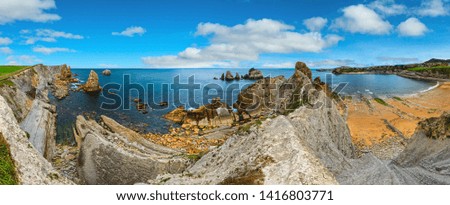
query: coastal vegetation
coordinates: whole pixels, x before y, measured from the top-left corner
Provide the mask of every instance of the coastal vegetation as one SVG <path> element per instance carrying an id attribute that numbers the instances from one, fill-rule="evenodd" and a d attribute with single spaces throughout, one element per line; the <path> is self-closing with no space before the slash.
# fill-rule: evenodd
<path id="1" fill-rule="evenodd" d="M 440 73 L 450 74 L 450 66 L 438 66 L 434 67 L 416 67 L 408 69 L 408 71 L 419 72 L 424 72 L 428 71 Z"/>
<path id="2" fill-rule="evenodd" d="M 13 185 L 17 184 L 17 179 L 15 171 L 15 167 L 10 155 L 10 151 L 8 146 L 2 134 L 0 132 L 0 185 Z"/>
<path id="3" fill-rule="evenodd" d="M 16 66 L 4 65 L 0 65 L 0 87 L 7 85 L 8 86 L 14 86 L 14 84 L 12 81 L 8 80 L 8 78 L 21 72 L 31 67 L 27 66 Z"/>
<path id="4" fill-rule="evenodd" d="M 382 99 L 380 98 L 374 98 L 375 101 L 382 105 L 386 106 L 390 105 Z"/>

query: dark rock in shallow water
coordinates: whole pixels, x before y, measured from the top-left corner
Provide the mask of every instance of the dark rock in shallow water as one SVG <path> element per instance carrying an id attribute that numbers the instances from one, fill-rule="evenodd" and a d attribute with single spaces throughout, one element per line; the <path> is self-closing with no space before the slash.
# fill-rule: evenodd
<path id="1" fill-rule="evenodd" d="M 216 77 L 213 78 L 214 80 L 218 80 L 218 78 Z"/>
<path id="2" fill-rule="evenodd" d="M 158 104 L 162 107 L 164 107 L 168 106 L 168 102 L 167 102 L 163 101 L 165 102 L 161 102 Z"/>
<path id="3" fill-rule="evenodd" d="M 107 70 L 102 71 L 102 74 L 106 76 L 110 76 L 111 74 L 111 70 L 105 69 Z"/>
<path id="4" fill-rule="evenodd" d="M 230 71 L 227 71 L 226 74 L 225 80 L 228 81 L 233 81 L 234 79 L 234 77 Z"/>
<path id="5" fill-rule="evenodd" d="M 236 72 L 235 80 L 240 80 L 241 78 L 238 72 Z"/>
<path id="6" fill-rule="evenodd" d="M 263 74 L 260 70 L 253 68 L 251 68 L 248 73 L 249 74 L 244 75 L 243 79 L 247 79 L 254 80 L 262 79 L 264 78 Z"/>

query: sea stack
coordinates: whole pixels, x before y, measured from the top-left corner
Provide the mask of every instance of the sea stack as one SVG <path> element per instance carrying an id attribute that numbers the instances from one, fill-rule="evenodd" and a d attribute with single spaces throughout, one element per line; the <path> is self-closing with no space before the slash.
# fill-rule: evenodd
<path id="1" fill-rule="evenodd" d="M 105 69 L 107 70 L 102 71 L 102 74 L 105 76 L 110 76 L 111 74 L 111 70 Z"/>
<path id="2" fill-rule="evenodd" d="M 234 79 L 234 77 L 230 71 L 227 71 L 226 74 L 225 80 L 228 81 L 233 81 Z"/>
<path id="3" fill-rule="evenodd" d="M 98 79 L 99 80 L 97 73 L 95 71 L 91 70 L 90 74 L 86 83 L 87 84 L 82 85 L 81 88 L 82 89 L 86 92 L 97 92 L 101 91 L 102 88 L 100 87 L 99 83 Z"/>
<path id="4" fill-rule="evenodd" d="M 238 72 L 236 72 L 235 80 L 240 80 L 241 78 Z"/>
<path id="5" fill-rule="evenodd" d="M 248 73 L 249 74 L 244 75 L 243 79 L 257 80 L 262 79 L 264 78 L 263 74 L 260 70 L 253 68 L 251 68 Z"/>

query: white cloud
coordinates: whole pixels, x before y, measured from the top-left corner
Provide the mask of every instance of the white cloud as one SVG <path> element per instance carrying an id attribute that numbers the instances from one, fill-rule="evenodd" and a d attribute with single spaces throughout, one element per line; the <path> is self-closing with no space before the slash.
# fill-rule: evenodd
<path id="1" fill-rule="evenodd" d="M 146 31 L 144 28 L 137 26 L 133 26 L 126 28 L 124 31 L 120 32 L 112 32 L 112 35 L 121 36 L 134 37 L 136 35 L 142 36 Z"/>
<path id="2" fill-rule="evenodd" d="M 411 63 L 417 62 L 421 61 L 417 58 L 400 57 L 388 57 L 382 56 L 384 57 L 377 57 L 377 60 L 385 62 L 402 63 Z"/>
<path id="3" fill-rule="evenodd" d="M 13 52 L 12 49 L 11 49 L 8 47 L 0 47 L 0 53 L 7 54 L 11 54 Z"/>
<path id="4" fill-rule="evenodd" d="M 118 68 L 120 67 L 116 64 L 109 64 L 101 63 L 103 64 L 99 64 L 98 66 L 104 68 Z"/>
<path id="5" fill-rule="evenodd" d="M 417 18 L 412 17 L 403 22 L 398 25 L 397 28 L 398 31 L 401 36 L 421 36 L 425 34 L 428 30 L 428 29 L 425 24 L 424 24 L 417 19 Z"/>
<path id="6" fill-rule="evenodd" d="M 34 47 L 33 50 L 34 52 L 46 54 L 47 55 L 58 52 L 75 52 L 75 50 L 70 49 L 66 48 L 52 47 L 51 48 L 49 47 L 37 46 L 39 47 Z"/>
<path id="7" fill-rule="evenodd" d="M 161 56 L 151 56 L 142 58 L 143 62 L 150 67 L 237 67 L 241 61 L 254 61 L 258 59 L 260 54 L 271 53 L 321 52 L 325 48 L 335 45 L 343 38 L 336 35 L 329 35 L 323 36 L 319 32 L 299 33 L 294 31 L 295 27 L 283 23 L 279 21 L 268 19 L 255 20 L 250 19 L 244 24 L 240 24 L 230 27 L 218 24 L 208 23 L 201 23 L 198 25 L 196 35 L 200 36 L 209 37 L 211 44 L 203 48 L 188 47 L 177 55 Z"/>
<path id="8" fill-rule="evenodd" d="M 319 32 L 327 24 L 328 20 L 326 18 L 318 17 L 312 17 L 314 18 L 310 18 L 303 21 L 303 23 L 310 31 L 315 32 Z"/>
<path id="9" fill-rule="evenodd" d="M 341 29 L 353 33 L 369 34 L 378 35 L 389 34 L 392 28 L 392 26 L 388 21 L 384 20 L 373 10 L 364 5 L 360 4 L 358 5 L 354 5 L 347 7 L 343 9 L 344 15 L 334 20 L 334 21 L 331 27 L 333 29 Z"/>
<path id="10" fill-rule="evenodd" d="M 5 59 L 9 62 L 6 64 L 11 65 L 30 65 L 43 62 L 35 56 L 26 55 L 22 55 L 20 56 L 9 56 Z"/>
<path id="11" fill-rule="evenodd" d="M 404 5 L 395 3 L 395 0 L 375 0 L 375 1 L 369 4 L 368 6 L 378 12 L 387 16 L 392 16 L 396 15 L 405 14 L 407 11 L 407 7 Z"/>
<path id="12" fill-rule="evenodd" d="M 418 10 L 418 14 L 422 16 L 432 16 L 430 17 L 444 16 L 449 14 L 448 8 L 449 7 L 443 4 L 445 3 L 441 0 L 423 0 L 421 4 L 421 6 Z"/>
<path id="13" fill-rule="evenodd" d="M 48 42 L 56 42 L 58 38 L 71 39 L 84 39 L 84 37 L 80 35 L 65 32 L 61 31 L 57 31 L 49 29 L 36 29 L 35 31 L 35 35 L 33 36 L 25 36 L 25 44 L 30 45 L 30 44 L 34 44 L 39 41 Z M 19 33 L 23 33 L 28 34 L 32 32 L 28 30 L 27 30 L 23 30 Z"/>
<path id="14" fill-rule="evenodd" d="M 45 22 L 59 20 L 62 18 L 56 14 L 47 13 L 46 9 L 47 10 L 56 8 L 55 1 L 53 0 L 0 0 L 0 25 L 16 21 L 22 21 Z"/>
<path id="15" fill-rule="evenodd" d="M 295 63 L 291 62 L 283 62 L 281 63 L 267 63 L 262 65 L 261 67 L 264 68 L 290 68 L 294 67 Z"/>
<path id="16" fill-rule="evenodd" d="M 12 43 L 13 42 L 10 38 L 6 37 L 0 37 L 0 45 L 8 45 Z"/>
<path id="17" fill-rule="evenodd" d="M 331 67 L 348 66 L 356 66 L 360 64 L 355 63 L 355 61 L 354 60 L 344 59 L 327 59 L 325 60 L 317 61 L 313 61 L 307 62 L 307 65 L 312 68 L 322 68 L 327 67 L 327 68 Z"/>

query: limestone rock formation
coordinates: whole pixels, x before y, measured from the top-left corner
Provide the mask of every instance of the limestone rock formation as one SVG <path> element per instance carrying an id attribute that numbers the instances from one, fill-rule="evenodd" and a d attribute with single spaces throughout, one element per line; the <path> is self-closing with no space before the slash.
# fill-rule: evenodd
<path id="1" fill-rule="evenodd" d="M 54 153 L 56 142 L 55 143 L 56 133 L 56 108 L 52 105 L 49 104 L 48 92 L 51 88 L 50 84 L 55 81 L 54 75 L 59 76 L 62 72 L 63 66 L 55 66 L 51 67 L 40 65 L 38 65 L 24 71 L 20 75 L 13 76 L 9 79 L 15 84 L 11 87 L 3 87 L 0 91 L 0 95 L 4 97 L 20 125 L 22 129 L 28 133 L 30 141 L 40 154 L 48 159 L 52 159 Z"/>
<path id="2" fill-rule="evenodd" d="M 110 76 L 112 72 L 110 71 L 112 70 L 105 69 L 107 70 L 103 70 L 102 73 L 102 74 L 106 76 Z"/>
<path id="3" fill-rule="evenodd" d="M 253 68 L 251 68 L 248 73 L 249 74 L 244 75 L 244 78 L 242 79 L 258 80 L 264 78 L 263 74 L 260 70 Z"/>
<path id="4" fill-rule="evenodd" d="M 85 84 L 80 87 L 82 89 L 86 92 L 98 92 L 102 89 L 99 84 L 99 79 L 97 73 L 94 71 L 92 69 L 87 80 Z"/>
<path id="5" fill-rule="evenodd" d="M 312 74 L 311 70 L 307 67 L 305 63 L 301 62 L 297 62 L 295 66 L 296 71 L 297 70 L 299 70 L 303 73 L 311 80 L 312 80 Z"/>
<path id="6" fill-rule="evenodd" d="M 179 151 L 160 146 L 147 141 L 143 137 L 131 130 L 122 126 L 113 120 L 104 116 L 101 117 L 103 126 L 92 120 L 86 120 L 83 116 L 78 116 L 76 123 L 76 137 L 81 144 L 80 149 L 78 171 L 81 179 L 87 184 L 133 184 L 153 179 L 160 174 L 172 174 L 181 173 L 189 164 L 189 160 L 181 156 Z"/>
<path id="7" fill-rule="evenodd" d="M 220 80 L 223 80 L 221 81 L 225 80 L 225 74 L 223 72 L 220 78 Z"/>
<path id="8" fill-rule="evenodd" d="M 5 99 L 0 95 L 0 133 L 8 144 L 15 167 L 18 178 L 20 184 L 31 185 L 58 184 L 72 184 L 74 183 L 59 174 L 52 166 L 34 147 L 28 140 L 26 132 L 22 130 L 13 114 L 13 110 L 9 106 Z"/>
<path id="9" fill-rule="evenodd" d="M 176 123 L 183 123 L 184 120 L 187 114 L 187 111 L 186 111 L 184 106 L 181 106 L 177 108 L 165 115 L 164 114 L 164 118 L 165 118 L 172 121 Z"/>
<path id="10" fill-rule="evenodd" d="M 236 80 L 240 80 L 241 78 L 241 77 L 238 72 L 236 72 L 235 79 Z"/>
<path id="11" fill-rule="evenodd" d="M 225 80 L 228 81 L 233 81 L 234 79 L 234 77 L 230 71 L 227 71 L 226 73 Z"/>
<path id="12" fill-rule="evenodd" d="M 72 78 L 73 74 L 72 74 L 70 66 L 64 65 L 58 66 L 58 70 L 60 70 L 60 74 L 55 74 L 52 82 L 53 88 L 53 94 L 56 98 L 61 99 L 62 99 L 69 95 L 69 83 L 73 82 L 77 82 L 78 80 L 74 78 Z"/>

